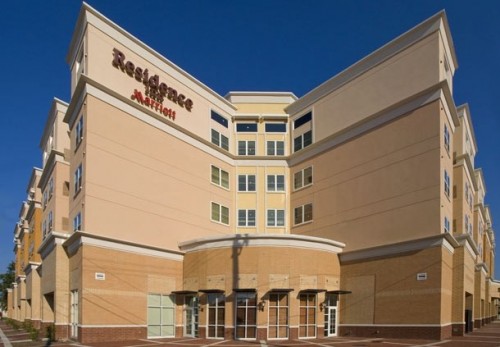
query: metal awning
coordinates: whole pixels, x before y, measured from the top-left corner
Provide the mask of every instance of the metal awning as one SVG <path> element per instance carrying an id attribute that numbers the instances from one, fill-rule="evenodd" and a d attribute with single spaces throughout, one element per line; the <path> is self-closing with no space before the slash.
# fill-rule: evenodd
<path id="1" fill-rule="evenodd" d="M 174 291 L 170 292 L 173 294 L 184 295 L 193 295 L 198 293 L 197 291 L 183 290 L 179 290 L 178 291 Z"/>
<path id="2" fill-rule="evenodd" d="M 234 288 L 233 291 L 236 292 L 256 292 L 258 291 L 254 288 Z"/>
<path id="3" fill-rule="evenodd" d="M 291 292 L 295 290 L 292 288 L 273 288 L 268 291 L 270 292 Z"/>
<path id="4" fill-rule="evenodd" d="M 216 293 L 221 294 L 225 293 L 225 291 L 220 289 L 199 289 L 198 291 L 202 293 L 208 294 L 211 293 Z"/>
<path id="5" fill-rule="evenodd" d="M 339 295 L 350 294 L 352 293 L 352 291 L 344 290 L 331 290 L 333 291 L 328 291 L 325 293 L 330 294 L 335 294 Z"/>
<path id="6" fill-rule="evenodd" d="M 303 289 L 298 292 L 302 293 L 315 293 L 326 292 L 326 289 Z"/>

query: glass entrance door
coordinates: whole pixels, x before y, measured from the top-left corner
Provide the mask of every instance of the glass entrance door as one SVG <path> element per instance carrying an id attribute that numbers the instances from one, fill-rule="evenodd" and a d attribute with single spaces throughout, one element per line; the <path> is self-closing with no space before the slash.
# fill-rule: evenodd
<path id="1" fill-rule="evenodd" d="M 71 335 L 72 338 L 77 338 L 78 336 L 78 318 L 79 312 L 78 314 L 79 309 L 78 304 L 78 290 L 75 290 L 71 291 L 71 305 L 70 309 L 71 309 L 70 315 Z"/>
<path id="2" fill-rule="evenodd" d="M 194 296 L 189 295 L 185 297 L 185 319 L 184 336 L 194 337 L 198 337 L 198 298 Z"/>
<path id="3" fill-rule="evenodd" d="M 337 336 L 336 324 L 337 320 L 337 307 L 331 307 L 331 306 L 327 308 L 327 323 L 328 321 L 327 330 L 327 336 Z"/>

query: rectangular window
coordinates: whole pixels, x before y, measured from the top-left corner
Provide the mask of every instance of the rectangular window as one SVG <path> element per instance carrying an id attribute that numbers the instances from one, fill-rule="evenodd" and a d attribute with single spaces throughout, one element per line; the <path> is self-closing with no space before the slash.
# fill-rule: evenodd
<path id="1" fill-rule="evenodd" d="M 211 168 L 211 182 L 219 186 L 229 189 L 229 173 L 219 168 L 212 165 Z"/>
<path id="2" fill-rule="evenodd" d="M 47 205 L 48 199 L 48 190 L 45 190 L 43 194 L 43 209 L 45 209 Z"/>
<path id="3" fill-rule="evenodd" d="M 265 132 L 284 133 L 286 133 L 287 129 L 286 123 L 266 123 L 265 126 Z"/>
<path id="4" fill-rule="evenodd" d="M 224 338 L 225 318 L 225 298 L 224 294 L 214 293 L 207 293 L 208 319 L 208 330 L 207 334 L 208 338 Z"/>
<path id="5" fill-rule="evenodd" d="M 306 132 L 305 133 L 294 138 L 294 152 L 298 151 L 312 144 L 312 132 L 311 130 Z"/>
<path id="6" fill-rule="evenodd" d="M 283 175 L 267 175 L 267 191 L 270 192 L 284 192 L 285 190 L 285 176 Z"/>
<path id="7" fill-rule="evenodd" d="M 255 151 L 255 141 L 238 141 L 238 155 L 243 155 L 252 156 L 256 154 Z"/>
<path id="8" fill-rule="evenodd" d="M 313 210 L 311 202 L 310 204 L 303 205 L 295 208 L 294 211 L 294 224 L 296 225 L 311 221 L 312 221 L 313 217 Z"/>
<path id="9" fill-rule="evenodd" d="M 212 110 L 211 113 L 211 119 L 220 124 L 226 128 L 228 128 L 228 121 L 227 119 L 216 112 Z"/>
<path id="10" fill-rule="evenodd" d="M 80 212 L 74 217 L 73 222 L 73 231 L 80 231 L 81 229 L 81 212 Z"/>
<path id="11" fill-rule="evenodd" d="M 280 227 L 285 226 L 285 210 L 273 209 L 268 209 L 267 212 L 267 226 L 270 227 Z"/>
<path id="12" fill-rule="evenodd" d="M 294 129 L 296 129 L 312 120 L 312 112 L 310 112 L 298 118 L 294 121 Z"/>
<path id="13" fill-rule="evenodd" d="M 175 297 L 172 295 L 152 294 L 148 294 L 147 301 L 147 337 L 175 337 Z"/>
<path id="14" fill-rule="evenodd" d="M 444 219 L 444 231 L 445 233 L 449 233 L 450 231 L 450 222 L 448 218 L 446 216 Z"/>
<path id="15" fill-rule="evenodd" d="M 46 238 L 47 234 L 47 225 L 46 221 L 44 221 L 42 226 L 43 238 L 44 239 Z"/>
<path id="16" fill-rule="evenodd" d="M 272 156 L 280 156 L 284 155 L 284 141 L 267 141 L 267 155 Z"/>
<path id="17" fill-rule="evenodd" d="M 251 192 L 256 191 L 256 176 L 254 175 L 238 175 L 238 191 L 243 192 Z"/>
<path id="18" fill-rule="evenodd" d="M 216 145 L 220 147 L 225 150 L 229 150 L 229 146 L 228 137 L 225 136 L 221 134 L 217 131 L 213 129 L 211 129 L 211 142 Z"/>
<path id="19" fill-rule="evenodd" d="M 255 339 L 256 335 L 257 321 L 256 322 L 257 314 L 257 296 L 255 292 L 236 292 L 236 303 L 235 307 L 236 311 L 235 316 L 236 316 L 235 333 L 235 339 Z"/>
<path id="20" fill-rule="evenodd" d="M 53 194 L 54 188 L 54 181 L 53 177 L 49 180 L 48 189 L 48 199 L 52 199 L 51 198 Z"/>
<path id="21" fill-rule="evenodd" d="M 53 230 L 53 214 L 51 210 L 48 215 L 48 227 L 47 225 L 48 230 L 47 231 L 49 232 Z"/>
<path id="22" fill-rule="evenodd" d="M 82 164 L 80 164 L 74 174 L 74 188 L 75 196 L 82 188 L 82 180 L 83 176 L 82 175 L 83 173 Z"/>
<path id="23" fill-rule="evenodd" d="M 303 169 L 299 171 L 294 174 L 294 188 L 295 190 L 312 185 L 313 179 L 313 177 L 312 166 Z"/>
<path id="24" fill-rule="evenodd" d="M 252 227 L 256 225 L 256 214 L 255 210 L 247 209 L 239 209 L 238 212 L 238 226 L 245 227 Z"/>
<path id="25" fill-rule="evenodd" d="M 76 148 L 80 144 L 83 139 L 83 116 L 81 116 L 76 125 L 75 134 Z"/>
<path id="26" fill-rule="evenodd" d="M 302 293 L 299 297 L 300 304 L 299 309 L 299 338 L 309 338 L 316 337 L 316 294 L 310 293 Z"/>
<path id="27" fill-rule="evenodd" d="M 228 207 L 223 206 L 213 202 L 211 204 L 211 220 L 217 222 L 228 225 L 229 223 L 229 211 Z"/>
<path id="28" fill-rule="evenodd" d="M 465 215 L 464 219 L 465 229 L 466 233 L 470 233 L 471 231 L 469 229 L 469 216 L 467 215 Z"/>
<path id="29" fill-rule="evenodd" d="M 269 309 L 268 338 L 273 339 L 284 339 L 288 338 L 289 312 L 289 308 L 288 293 L 270 293 L 269 296 Z"/>
<path id="30" fill-rule="evenodd" d="M 239 132 L 257 132 L 257 123 L 240 123 L 236 124 L 236 131 Z"/>
<path id="31" fill-rule="evenodd" d="M 444 126 L 444 146 L 447 152 L 449 153 L 450 147 L 450 135 L 449 130 L 446 124 Z"/>
<path id="32" fill-rule="evenodd" d="M 451 196 L 450 195 L 450 176 L 449 176 L 447 171 L 445 169 L 444 174 L 444 191 L 447 197 Z"/>

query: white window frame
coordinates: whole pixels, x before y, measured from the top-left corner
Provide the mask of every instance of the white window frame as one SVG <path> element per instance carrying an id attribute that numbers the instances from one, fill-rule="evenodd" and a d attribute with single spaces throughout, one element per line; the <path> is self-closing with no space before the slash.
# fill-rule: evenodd
<path id="1" fill-rule="evenodd" d="M 76 124 L 75 129 L 75 139 L 76 147 L 77 149 L 83 139 L 83 116 L 82 114 Z"/>
<path id="2" fill-rule="evenodd" d="M 238 192 L 256 192 L 256 186 L 257 184 L 256 179 L 256 175 L 254 174 L 240 174 L 242 175 L 238 175 Z M 240 187 L 240 182 L 243 177 L 244 181 L 244 187 Z M 252 182 L 251 181 L 253 178 L 253 189 L 250 188 L 252 188 L 251 186 Z"/>
<path id="3" fill-rule="evenodd" d="M 313 144 L 313 137 L 312 130 L 309 130 L 295 137 L 294 136 L 293 147 L 294 152 L 297 152 Z M 310 143 L 309 140 L 306 144 L 305 137 L 306 139 L 306 134 L 310 134 Z M 297 147 L 297 143 L 299 144 Z"/>
<path id="4" fill-rule="evenodd" d="M 212 143 L 221 148 L 227 151 L 229 151 L 229 138 L 218 131 L 212 128 L 211 131 L 211 143 Z M 213 136 L 216 135 L 215 137 Z"/>
<path id="5" fill-rule="evenodd" d="M 449 233 L 450 231 L 450 222 L 448 218 L 446 217 L 444 217 L 444 231 L 445 233 Z"/>
<path id="6" fill-rule="evenodd" d="M 53 213 L 51 210 L 48 214 L 48 220 L 47 231 L 50 232 L 53 230 Z"/>
<path id="7" fill-rule="evenodd" d="M 211 165 L 211 183 L 220 187 L 227 189 L 229 189 L 229 173 L 226 171 L 213 165 Z M 226 182 L 223 178 L 224 176 L 228 178 L 227 179 Z M 214 172 L 217 172 L 217 175 L 214 176 Z M 227 184 L 224 183 L 227 182 Z"/>
<path id="8" fill-rule="evenodd" d="M 444 192 L 445 194 L 449 199 L 450 195 L 450 177 L 447 171 L 448 170 L 444 170 Z"/>
<path id="9" fill-rule="evenodd" d="M 294 225 L 299 225 L 312 222 L 313 220 L 313 205 L 312 203 L 308 203 L 294 208 Z M 310 214 L 310 219 L 306 219 L 306 214 L 306 209 L 309 209 L 310 207 L 310 212 L 311 213 L 307 213 L 308 216 Z M 297 222 L 297 213 L 300 212 L 300 217 L 301 215 L 300 221 Z"/>
<path id="10" fill-rule="evenodd" d="M 211 214 L 211 221 L 225 225 L 229 225 L 229 208 L 220 204 L 215 202 L 211 202 L 211 210 L 210 208 Z M 228 216 L 227 217 L 227 221 L 225 221 L 224 215 Z M 214 218 L 214 212 L 216 212 L 216 218 Z M 228 213 L 224 213 L 225 210 Z"/>
<path id="11" fill-rule="evenodd" d="M 268 339 L 273 340 L 289 339 L 290 308 L 290 298 L 288 292 L 269 292 L 268 318 Z M 275 324 L 271 324 L 271 310 L 276 310 L 276 320 Z M 284 327 L 286 328 L 286 336 L 280 336 L 280 328 Z M 280 299 L 281 294 L 286 297 L 286 305 L 282 305 Z M 275 327 L 277 336 L 271 336 L 271 327 Z M 281 319 L 281 312 L 286 310 L 286 320 Z M 277 302 L 276 304 L 272 305 L 273 301 Z M 274 301 L 273 297 L 278 297 Z M 285 323 L 279 323 L 285 321 Z"/>
<path id="12" fill-rule="evenodd" d="M 266 226 L 269 227 L 285 227 L 286 223 L 286 219 L 285 210 L 283 209 L 267 209 L 266 214 Z M 282 224 L 280 223 L 281 219 L 279 218 L 279 214 L 282 214 Z M 270 215 L 270 212 L 274 212 L 273 216 Z"/>
<path id="13" fill-rule="evenodd" d="M 158 325 L 157 324 L 153 325 L 147 322 L 147 337 L 150 338 L 175 337 L 176 325 L 176 300 L 175 296 L 171 294 L 169 295 L 158 293 L 148 293 L 146 298 L 147 302 L 147 313 L 149 316 L 149 308 L 160 308 L 160 324 Z M 165 309 L 172 312 L 172 319 L 173 321 L 169 324 L 164 324 L 163 314 Z M 149 300 L 149 296 L 154 296 L 152 295 L 160 296 L 160 302 L 159 306 L 150 304 Z M 149 335 L 149 326 L 159 326 L 160 328 L 160 335 Z M 162 335 L 161 331 L 164 326 L 168 326 L 171 327 L 173 333 L 170 335 Z M 163 304 L 163 297 L 170 297 L 171 303 L 172 301 L 172 306 L 168 306 Z"/>
<path id="14" fill-rule="evenodd" d="M 225 322 L 224 324 L 226 305 L 225 306 L 226 299 L 225 294 L 221 293 L 207 293 L 207 315 L 206 319 L 207 325 L 207 334 L 206 332 L 207 339 L 224 339 L 225 335 Z M 210 311 L 214 309 L 214 322 L 210 322 Z M 222 320 L 223 322 L 222 324 L 218 324 L 219 320 L 219 311 L 221 311 L 223 316 L 224 316 Z M 213 327 L 215 336 L 210 336 L 210 328 Z M 222 334 L 220 337 L 217 330 L 222 327 Z M 212 302 L 211 298 L 214 298 L 214 305 L 209 304 Z"/>
<path id="15" fill-rule="evenodd" d="M 256 209 L 238 209 L 238 227 L 255 227 L 257 223 L 256 219 L 257 219 L 256 213 Z M 253 219 L 252 221 L 251 217 L 253 213 Z M 242 216 L 244 217 L 242 220 Z"/>
<path id="16" fill-rule="evenodd" d="M 284 156 L 285 154 L 285 141 L 279 140 L 267 140 L 266 143 L 266 154 L 269 156 Z M 281 150 L 282 154 L 278 152 L 278 143 L 280 143 L 282 147 Z"/>
<path id="17" fill-rule="evenodd" d="M 83 180 L 83 167 L 80 163 L 76 171 L 75 169 L 74 178 L 74 194 L 75 196 L 79 193 L 82 188 Z"/>
<path id="18" fill-rule="evenodd" d="M 81 224 L 82 220 L 81 216 L 81 212 L 78 212 L 73 219 L 73 231 L 81 231 Z"/>
<path id="19" fill-rule="evenodd" d="M 280 193 L 285 192 L 285 175 L 275 174 L 276 175 L 272 174 L 273 175 L 267 175 L 266 180 L 266 191 L 269 192 L 278 192 Z M 277 181 L 282 180 L 282 187 L 280 187 L 279 182 Z"/>
<path id="20" fill-rule="evenodd" d="M 444 124 L 444 146 L 447 152 L 449 153 L 450 149 L 450 133 L 447 124 Z"/>
<path id="21" fill-rule="evenodd" d="M 308 166 L 294 173 L 294 191 L 299 190 L 307 187 L 312 185 L 313 183 L 313 177 L 314 175 L 313 170 L 313 166 Z M 310 175 L 311 176 L 306 176 L 306 171 L 307 171 L 310 170 Z M 305 180 L 309 177 L 310 177 L 310 182 L 309 182 Z"/>
<path id="22" fill-rule="evenodd" d="M 256 292 L 235 292 L 234 312 L 235 316 L 234 318 L 235 326 L 234 332 L 234 336 L 236 340 L 255 340 L 257 337 L 257 309 L 258 311 L 257 302 L 258 298 Z M 245 309 L 245 319 L 244 324 L 238 324 L 237 319 L 237 313 L 238 309 Z M 249 311 L 253 311 L 254 315 L 255 315 L 252 320 L 255 321 L 255 325 L 248 324 L 249 319 Z M 244 328 L 244 337 L 238 337 L 237 334 L 239 330 L 239 326 Z M 255 332 L 255 336 L 249 336 L 248 331 L 249 326 Z M 249 304 L 250 300 L 249 297 L 254 296 L 255 306 Z M 239 305 L 240 296 L 245 301 L 244 305 Z"/>
<path id="23" fill-rule="evenodd" d="M 238 155 L 243 156 L 255 156 L 256 154 L 256 141 L 254 140 L 238 140 Z M 244 151 L 240 151 L 241 146 L 244 142 Z M 253 153 L 251 152 L 252 148 L 250 147 L 253 147 Z"/>
<path id="24" fill-rule="evenodd" d="M 317 314 L 318 310 L 317 309 L 317 294 L 313 293 L 300 293 L 299 296 L 299 313 L 300 309 L 304 308 L 306 312 L 305 316 L 306 320 L 305 324 L 300 324 L 300 313 L 299 316 L 299 339 L 316 338 L 317 332 L 316 324 L 318 319 Z M 310 310 L 314 310 L 314 322 L 309 321 L 310 314 L 309 313 Z M 300 336 L 301 327 L 306 326 L 306 336 Z M 314 296 L 314 306 L 310 305 L 308 300 L 310 296 Z M 302 295 L 306 297 L 306 306 L 301 305 L 301 299 Z M 313 331 L 314 335 L 309 335 L 309 331 Z"/>

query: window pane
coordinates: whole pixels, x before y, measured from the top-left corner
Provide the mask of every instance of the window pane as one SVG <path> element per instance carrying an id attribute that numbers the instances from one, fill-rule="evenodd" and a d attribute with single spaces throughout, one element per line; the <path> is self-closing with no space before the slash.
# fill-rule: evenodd
<path id="1" fill-rule="evenodd" d="M 226 136 L 222 135 L 221 136 L 221 147 L 226 150 L 229 150 L 228 139 Z"/>
<path id="2" fill-rule="evenodd" d="M 246 155 L 246 142 L 244 141 L 238 141 L 238 155 Z"/>
<path id="3" fill-rule="evenodd" d="M 219 182 L 220 176 L 219 178 L 220 170 L 216 167 L 212 166 L 211 169 L 211 179 L 212 183 L 219 184 Z"/>
<path id="4" fill-rule="evenodd" d="M 304 169 L 304 185 L 307 185 L 312 184 L 312 167 L 307 167 L 309 168 Z"/>
<path id="5" fill-rule="evenodd" d="M 173 296 L 169 295 L 163 295 L 162 298 L 161 303 L 162 301 L 162 306 L 170 307 L 174 307 L 174 303 Z"/>
<path id="6" fill-rule="evenodd" d="M 309 131 L 303 134 L 303 147 L 306 147 L 312 144 L 312 131 Z"/>
<path id="7" fill-rule="evenodd" d="M 148 325 L 157 325 L 161 324 L 161 309 L 158 307 L 149 307 L 148 310 Z"/>
<path id="8" fill-rule="evenodd" d="M 295 224 L 299 224 L 302 223 L 303 220 L 302 215 L 302 206 L 294 209 L 294 220 Z"/>
<path id="9" fill-rule="evenodd" d="M 270 191 L 274 191 L 275 189 L 275 176 L 273 175 L 268 175 L 267 178 L 267 190 Z"/>
<path id="10" fill-rule="evenodd" d="M 273 209 L 267 211 L 267 225 L 270 226 L 274 226 L 276 225 L 275 220 L 275 210 L 271 210 Z"/>
<path id="11" fill-rule="evenodd" d="M 275 142 L 273 141 L 267 141 L 267 155 L 274 155 L 275 153 Z"/>
<path id="12" fill-rule="evenodd" d="M 284 123 L 266 123 L 265 126 L 265 131 L 268 132 L 286 132 L 286 124 Z"/>
<path id="13" fill-rule="evenodd" d="M 284 226 L 285 224 L 285 211 L 283 210 L 277 210 L 277 226 Z"/>
<path id="14" fill-rule="evenodd" d="M 255 226 L 256 224 L 256 215 L 255 210 L 248 210 L 248 226 Z"/>
<path id="15" fill-rule="evenodd" d="M 277 191 L 283 191 L 285 190 L 284 186 L 285 184 L 284 175 L 278 175 L 277 178 Z"/>
<path id="16" fill-rule="evenodd" d="M 246 224 L 246 210 L 238 210 L 238 226 L 245 226 Z"/>
<path id="17" fill-rule="evenodd" d="M 311 221 L 313 218 L 313 213 L 312 204 L 306 204 L 308 205 L 304 205 L 304 221 Z"/>
<path id="18" fill-rule="evenodd" d="M 228 172 L 221 170 L 221 185 L 225 188 L 229 188 L 229 177 Z"/>
<path id="19" fill-rule="evenodd" d="M 148 326 L 148 336 L 151 337 L 155 337 L 160 336 L 161 333 L 160 326 Z"/>
<path id="20" fill-rule="evenodd" d="M 302 187 L 302 177 L 303 172 L 301 171 L 300 171 L 294 174 L 294 188 L 297 189 Z"/>
<path id="21" fill-rule="evenodd" d="M 302 136 L 299 136 L 294 139 L 294 152 L 295 152 L 301 149 L 302 147 Z"/>
<path id="22" fill-rule="evenodd" d="M 158 294 L 148 294 L 148 306 L 160 306 L 161 298 L 162 297 Z"/>
<path id="23" fill-rule="evenodd" d="M 239 175 L 238 178 L 238 190 L 241 191 L 246 191 L 246 175 Z"/>
<path id="24" fill-rule="evenodd" d="M 240 123 L 236 125 L 236 131 L 239 132 L 257 132 L 257 124 L 255 123 Z"/>
<path id="25" fill-rule="evenodd" d="M 228 126 L 228 120 L 214 111 L 211 111 L 211 119 L 222 125 L 227 128 Z"/>
<path id="26" fill-rule="evenodd" d="M 277 141 L 276 146 L 276 155 L 284 155 L 284 141 Z"/>
<path id="27" fill-rule="evenodd" d="M 212 208 L 212 217 L 211 215 L 212 220 L 219 221 L 220 221 L 220 208 L 218 204 L 214 203 L 211 204 Z"/>
<path id="28" fill-rule="evenodd" d="M 296 129 L 303 125 L 312 120 L 312 112 L 310 112 L 299 118 L 294 121 L 294 129 Z"/>
<path id="29" fill-rule="evenodd" d="M 255 155 L 255 141 L 248 141 L 248 155 Z"/>
<path id="30" fill-rule="evenodd" d="M 249 175 L 248 178 L 248 191 L 255 191 L 256 189 L 256 176 L 254 175 Z"/>
<path id="31" fill-rule="evenodd" d="M 221 206 L 221 222 L 225 224 L 229 224 L 229 209 L 227 207 Z"/>
<path id="32" fill-rule="evenodd" d="M 219 138 L 219 134 L 216 130 L 212 129 L 211 132 L 211 142 L 218 146 L 220 145 Z"/>

